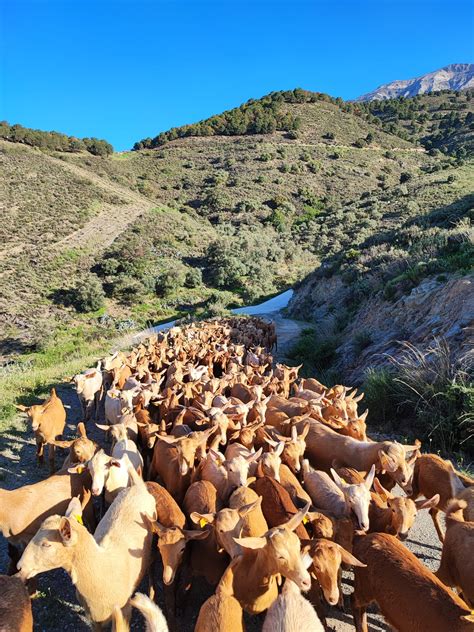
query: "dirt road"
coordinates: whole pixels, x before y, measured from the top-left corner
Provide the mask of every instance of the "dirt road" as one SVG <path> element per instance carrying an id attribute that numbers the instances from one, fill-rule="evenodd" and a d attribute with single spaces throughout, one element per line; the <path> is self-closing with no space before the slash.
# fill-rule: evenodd
<path id="1" fill-rule="evenodd" d="M 44 573 L 38 579 L 39 596 L 33 601 L 34 632 L 84 632 L 89 629 L 84 618 L 82 608 L 78 605 L 70 578 L 61 570 Z M 36 466 L 34 441 L 25 421 L 20 416 L 10 430 L 2 434 L 0 446 L 0 487 L 10 489 L 40 480 L 48 475 L 47 469 L 40 469 Z M 438 567 L 441 549 L 428 512 L 424 510 L 418 514 L 415 525 L 406 544 L 429 567 L 434 570 Z M 279 313 L 265 316 L 275 320 L 279 337 L 278 359 L 284 360 L 287 350 L 305 324 L 285 318 Z M 186 609 L 180 616 L 180 632 L 192 632 L 195 618 L 202 602 L 212 593 L 202 580 L 192 590 Z M 58 393 L 68 408 L 68 421 L 65 433 L 66 438 L 74 436 L 77 423 L 80 419 L 80 410 L 75 392 L 69 385 L 63 383 L 56 385 Z M 331 607 L 328 622 L 336 632 L 348 632 L 354 629 L 347 600 L 345 613 Z M 388 629 L 381 616 L 372 611 L 368 618 L 370 631 L 377 632 Z M 263 619 L 259 617 L 246 617 L 247 632 L 260 632 Z M 0 572 L 5 572 L 7 567 L 7 549 L 5 540 L 0 538 Z M 352 579 L 349 573 L 344 576 L 344 593 L 350 594 Z M 89 434 L 99 442 L 104 443 L 103 433 L 92 427 Z M 144 630 L 143 622 L 135 614 L 132 630 Z"/>

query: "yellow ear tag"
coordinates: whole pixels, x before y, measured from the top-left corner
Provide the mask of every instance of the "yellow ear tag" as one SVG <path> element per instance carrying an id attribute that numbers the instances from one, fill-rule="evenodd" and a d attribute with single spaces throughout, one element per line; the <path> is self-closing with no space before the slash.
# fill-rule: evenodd
<path id="1" fill-rule="evenodd" d="M 82 525 L 83 525 L 83 520 L 81 515 L 75 515 L 74 517 L 77 522 Z"/>
<path id="2" fill-rule="evenodd" d="M 202 528 L 209 522 L 206 519 L 202 518 L 200 518 L 199 523 L 200 527 Z"/>
<path id="3" fill-rule="evenodd" d="M 305 515 L 302 522 L 304 523 L 302 524 L 307 524 L 309 522 L 309 518 Z"/>
<path id="4" fill-rule="evenodd" d="M 85 467 L 81 465 L 82 466 L 78 466 L 76 472 L 77 470 L 77 473 L 81 474 L 85 469 Z"/>

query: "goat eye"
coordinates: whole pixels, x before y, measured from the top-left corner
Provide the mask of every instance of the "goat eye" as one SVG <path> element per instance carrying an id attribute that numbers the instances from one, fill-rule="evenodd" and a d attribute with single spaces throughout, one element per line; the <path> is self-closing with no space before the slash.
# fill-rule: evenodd
<path id="1" fill-rule="evenodd" d="M 45 548 L 47 548 L 51 546 L 51 544 L 45 541 L 41 543 L 41 546 Z"/>

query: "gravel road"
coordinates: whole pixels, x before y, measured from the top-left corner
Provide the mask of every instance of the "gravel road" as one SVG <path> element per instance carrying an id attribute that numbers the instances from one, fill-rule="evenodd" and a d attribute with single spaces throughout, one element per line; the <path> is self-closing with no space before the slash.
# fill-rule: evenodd
<path id="1" fill-rule="evenodd" d="M 38 578 L 39 596 L 33 600 L 34 632 L 81 632 L 89 630 L 81 608 L 77 602 L 74 589 L 69 578 L 63 570 L 47 572 Z M 34 441 L 23 418 L 19 417 L 8 432 L 3 433 L 0 439 L 0 483 L 3 488 L 10 489 L 40 480 L 48 475 L 47 465 L 41 470 L 36 464 Z M 430 569 L 435 570 L 439 564 L 441 548 L 428 511 L 420 511 L 406 544 Z M 204 582 L 198 582 L 188 600 L 187 607 L 180 617 L 179 624 L 180 632 L 192 632 L 196 615 L 201 604 L 211 593 Z M 279 314 L 272 314 L 267 317 L 275 320 L 279 337 L 278 359 L 284 359 L 287 348 L 306 324 L 284 318 Z M 80 419 L 80 410 L 75 391 L 65 383 L 56 385 L 59 396 L 68 408 L 68 420 L 65 437 L 74 437 L 77 423 Z M 331 607 L 328 623 L 337 632 L 346 632 L 354 630 L 347 600 L 345 613 Z M 368 616 L 370 631 L 377 632 L 390 629 L 374 609 Z M 1 537 L 0 546 L 0 572 L 5 572 L 8 566 L 6 541 Z M 246 617 L 247 632 L 261 631 L 262 617 Z M 352 577 L 348 572 L 344 577 L 344 590 L 346 594 L 351 593 Z M 132 626 L 132 630 L 144 630 L 143 623 L 135 613 Z M 103 433 L 91 428 L 90 436 L 103 444 Z"/>

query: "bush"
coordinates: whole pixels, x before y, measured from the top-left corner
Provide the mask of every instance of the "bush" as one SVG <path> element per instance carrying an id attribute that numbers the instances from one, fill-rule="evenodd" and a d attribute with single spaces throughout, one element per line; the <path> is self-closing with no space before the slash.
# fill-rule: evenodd
<path id="1" fill-rule="evenodd" d="M 400 184 L 402 184 L 411 180 L 412 180 L 413 176 L 411 173 L 407 172 L 402 172 L 400 175 Z"/>
<path id="2" fill-rule="evenodd" d="M 186 273 L 184 283 L 185 287 L 190 288 L 194 288 L 199 287 L 202 283 L 202 271 L 198 268 L 190 268 Z"/>
<path id="3" fill-rule="evenodd" d="M 73 299 L 73 304 L 77 311 L 86 313 L 87 312 L 97 311 L 99 309 L 104 305 L 105 294 L 102 286 L 98 279 L 94 276 L 90 276 L 78 284 L 72 293 Z"/>
<path id="4" fill-rule="evenodd" d="M 323 338 L 319 338 L 314 329 L 309 328 L 303 330 L 298 340 L 288 353 L 288 357 L 297 363 L 303 363 L 304 367 L 304 375 L 315 375 L 320 379 L 324 376 L 329 376 L 338 357 L 337 349 L 340 343 L 340 338 L 335 335 L 328 335 Z"/>
<path id="5" fill-rule="evenodd" d="M 353 339 L 352 344 L 355 353 L 358 354 L 360 353 L 372 343 L 372 337 L 369 331 L 361 331 L 356 334 Z"/>
<path id="6" fill-rule="evenodd" d="M 165 297 L 170 295 L 174 291 L 183 286 L 185 283 L 187 273 L 183 265 L 178 264 L 163 271 L 155 277 L 155 291 L 158 297 Z"/>
<path id="7" fill-rule="evenodd" d="M 123 274 L 121 275 L 117 276 L 112 287 L 112 295 L 122 303 L 127 305 L 131 305 L 142 300 L 146 292 L 143 284 L 138 280 Z"/>

